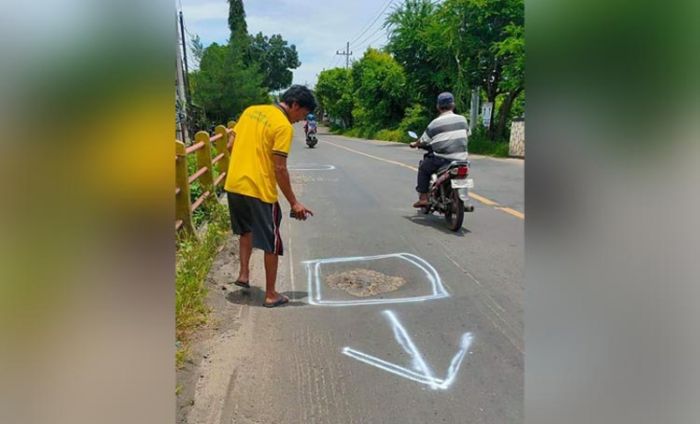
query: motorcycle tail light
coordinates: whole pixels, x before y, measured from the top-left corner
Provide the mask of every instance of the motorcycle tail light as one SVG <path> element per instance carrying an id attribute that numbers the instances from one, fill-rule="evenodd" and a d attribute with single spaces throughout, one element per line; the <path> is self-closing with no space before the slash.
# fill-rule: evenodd
<path id="1" fill-rule="evenodd" d="M 468 174 L 468 167 L 466 166 L 461 166 L 459 167 L 451 170 L 450 173 L 453 176 L 459 178 L 463 178 L 467 176 Z"/>

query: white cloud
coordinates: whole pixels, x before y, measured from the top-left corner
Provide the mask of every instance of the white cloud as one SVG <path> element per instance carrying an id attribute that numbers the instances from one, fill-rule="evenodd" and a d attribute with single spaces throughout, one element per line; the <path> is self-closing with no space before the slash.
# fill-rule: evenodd
<path id="1" fill-rule="evenodd" d="M 293 82 L 302 84 L 307 82 L 313 87 L 318 73 L 334 64 L 340 66 L 345 64 L 345 57 L 336 55 L 336 51 L 345 49 L 347 41 L 363 42 L 357 45 L 351 44 L 350 48 L 353 53 L 352 59 L 359 59 L 370 43 L 377 48 L 385 43 L 384 30 L 378 30 L 384 20 L 384 15 L 375 21 L 365 33 L 357 37 L 375 18 L 380 11 L 390 3 L 398 4 L 401 0 L 357 0 L 353 1 L 327 0 L 321 3 L 298 0 L 268 0 L 264 2 L 258 1 L 244 1 L 248 30 L 252 35 L 261 32 L 266 35 L 279 34 L 291 44 L 296 46 L 302 65 L 294 71 Z M 213 42 L 225 43 L 229 35 L 227 20 L 228 16 L 228 0 L 181 0 L 186 24 L 190 32 L 200 36 L 205 46 Z M 391 10 L 391 5 L 384 14 Z"/>
<path id="2" fill-rule="evenodd" d="M 215 1 L 211 0 L 202 1 L 192 0 L 187 1 L 183 0 L 182 2 L 183 12 L 187 21 L 190 22 L 197 22 L 207 20 L 219 20 L 223 18 L 225 23 L 228 16 L 228 2 L 224 0 Z"/>

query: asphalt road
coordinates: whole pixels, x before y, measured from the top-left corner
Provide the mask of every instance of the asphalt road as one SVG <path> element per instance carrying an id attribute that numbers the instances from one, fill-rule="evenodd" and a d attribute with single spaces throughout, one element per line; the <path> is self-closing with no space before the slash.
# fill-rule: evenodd
<path id="1" fill-rule="evenodd" d="M 233 289 L 225 293 L 228 307 L 237 311 L 238 325 L 212 349 L 224 366 L 211 368 L 198 389 L 197 406 L 189 422 L 234 423 L 516 423 L 523 421 L 523 211 L 523 161 L 472 157 L 472 176 L 475 181 L 475 212 L 466 215 L 462 231 L 455 233 L 447 230 L 443 217 L 419 215 L 410 205 L 415 201 L 415 169 L 421 153 L 400 144 L 353 139 L 320 133 L 318 148 L 308 150 L 303 141 L 303 129 L 297 124 L 294 145 L 289 160 L 293 184 L 299 199 L 316 214 L 303 223 L 288 218 L 289 207 L 280 193 L 280 202 L 285 212 L 282 231 L 286 251 L 280 264 L 278 289 L 294 299 L 288 306 L 270 310 L 259 306 L 263 294 L 257 287 L 249 295 Z M 393 292 L 360 298 L 326 285 L 325 278 L 331 273 L 365 269 L 403 278 L 405 284 Z M 253 286 L 264 287 L 262 268 L 259 264 L 252 277 Z M 215 383 L 219 379 L 223 398 L 214 402 Z M 262 262 L 259 253 L 252 261 Z"/>

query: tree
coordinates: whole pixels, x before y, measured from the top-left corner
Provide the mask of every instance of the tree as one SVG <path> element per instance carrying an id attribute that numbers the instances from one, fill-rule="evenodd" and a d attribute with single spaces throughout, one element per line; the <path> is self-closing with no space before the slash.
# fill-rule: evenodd
<path id="1" fill-rule="evenodd" d="M 494 125 L 495 119 L 491 120 L 488 133 L 491 139 L 504 137 L 504 125 L 513 101 L 518 95 L 517 91 L 523 91 L 514 82 L 523 80 L 522 67 L 518 68 L 518 63 L 522 64 L 524 53 L 524 44 L 518 44 L 518 39 L 522 40 L 522 32 L 516 28 L 524 27 L 524 7 L 523 0 L 445 0 L 438 9 L 438 22 L 442 23 L 441 28 L 435 26 L 434 31 L 441 34 L 445 42 L 443 60 L 449 60 L 453 55 L 458 75 L 466 78 L 458 80 L 461 84 L 465 83 L 469 86 L 480 86 L 486 94 L 487 100 L 495 105 L 498 95 L 505 95 L 506 99 L 499 108 L 498 125 Z M 505 73 L 509 73 L 510 80 L 504 84 Z"/>
<path id="2" fill-rule="evenodd" d="M 406 0 L 390 14 L 385 23 L 389 29 L 390 37 L 388 49 L 405 68 L 412 90 L 417 90 L 420 103 L 432 109 L 437 92 L 448 90 L 454 92 L 457 110 L 466 110 L 470 102 L 472 87 L 480 87 L 486 95 L 486 100 L 497 106 L 497 116 L 491 120 L 488 132 L 490 139 L 504 138 L 505 128 L 514 104 L 518 107 L 524 95 L 524 40 L 523 36 L 524 14 L 523 0 L 446 0 L 439 2 L 428 0 Z"/>
<path id="3" fill-rule="evenodd" d="M 315 88 L 315 93 L 322 109 L 326 111 L 329 115 L 342 121 L 343 127 L 350 127 L 353 123 L 352 119 L 353 99 L 352 82 L 350 70 L 343 68 L 334 68 L 329 70 L 325 70 L 320 73 Z"/>
<path id="4" fill-rule="evenodd" d="M 524 91 L 524 68 L 525 54 L 524 29 L 522 26 L 510 25 L 506 29 L 507 38 L 495 44 L 496 55 L 503 64 L 502 78 L 499 85 L 499 92 L 506 93 L 499 109 L 499 116 L 495 134 L 499 136 L 505 133 L 505 128 L 507 119 L 515 101 Z"/>
<path id="5" fill-rule="evenodd" d="M 245 12 L 242 0 L 228 0 L 229 4 L 229 9 L 228 24 L 231 34 L 230 39 L 240 42 L 248 38 L 247 24 L 245 18 Z"/>
<path id="6" fill-rule="evenodd" d="M 193 54 L 195 60 L 198 65 L 201 61 L 204 51 L 204 47 L 198 34 L 194 34 L 189 44 Z"/>
<path id="7" fill-rule="evenodd" d="M 353 118 L 356 124 L 370 132 L 382 128 L 391 128 L 396 127 L 402 118 L 407 104 L 405 71 L 390 54 L 369 48 L 360 60 L 354 63 L 352 67 L 352 78 L 354 98 Z"/>
<path id="8" fill-rule="evenodd" d="M 288 46 L 287 41 L 283 39 L 281 35 L 277 34 L 268 37 L 260 33 L 251 38 L 250 45 L 252 58 L 258 65 L 264 74 L 263 79 L 263 83 L 269 90 L 274 91 L 282 89 L 291 85 L 293 75 L 291 69 L 297 69 L 301 64 L 298 57 L 295 45 Z"/>
<path id="9" fill-rule="evenodd" d="M 386 48 L 403 67 L 411 82 L 410 89 L 410 95 L 416 101 L 427 107 L 434 107 L 435 97 L 439 92 L 446 90 L 451 79 L 444 68 L 436 67 L 433 45 L 440 45 L 439 41 L 430 39 L 433 35 L 429 30 L 436 18 L 437 5 L 429 0 L 407 0 L 402 5 L 395 8 L 385 21 L 385 25 L 389 33 L 389 42 Z"/>
<path id="10" fill-rule="evenodd" d="M 251 104 L 263 102 L 267 100 L 266 92 L 262 85 L 262 76 L 256 66 L 245 66 L 241 53 L 233 46 L 214 43 L 204 50 L 199 70 L 196 75 L 196 89 L 194 96 L 197 103 L 203 106 L 210 121 L 214 123 L 223 123 L 237 116 L 243 109 Z"/>

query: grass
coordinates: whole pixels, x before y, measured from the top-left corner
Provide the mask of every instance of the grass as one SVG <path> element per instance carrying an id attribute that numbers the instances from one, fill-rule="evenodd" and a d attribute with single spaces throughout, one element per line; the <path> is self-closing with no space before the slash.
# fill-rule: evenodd
<path id="1" fill-rule="evenodd" d="M 407 135 L 405 135 L 401 130 L 384 130 L 374 131 L 366 129 L 352 128 L 345 129 L 338 127 L 334 127 L 329 130 L 333 134 L 356 138 L 362 138 L 376 140 L 390 141 L 406 143 L 410 142 Z"/>
<path id="2" fill-rule="evenodd" d="M 494 141 L 483 138 L 474 138 L 469 140 L 468 149 L 469 153 L 497 157 L 509 157 L 509 143 L 505 141 Z"/>
<path id="3" fill-rule="evenodd" d="M 404 139 L 405 138 L 403 132 L 400 130 L 381 130 L 374 134 L 372 138 L 378 140 L 390 141 L 399 142 L 405 142 Z"/>
<path id="4" fill-rule="evenodd" d="M 210 220 L 205 232 L 197 239 L 181 239 L 178 243 L 176 258 L 176 339 L 178 343 L 176 354 L 176 363 L 179 369 L 187 358 L 187 344 L 189 337 L 194 329 L 206 322 L 208 311 L 204 301 L 207 292 L 204 282 L 212 264 L 215 256 L 227 233 L 228 225 L 226 208 L 217 202 L 213 202 L 208 209 Z"/>

